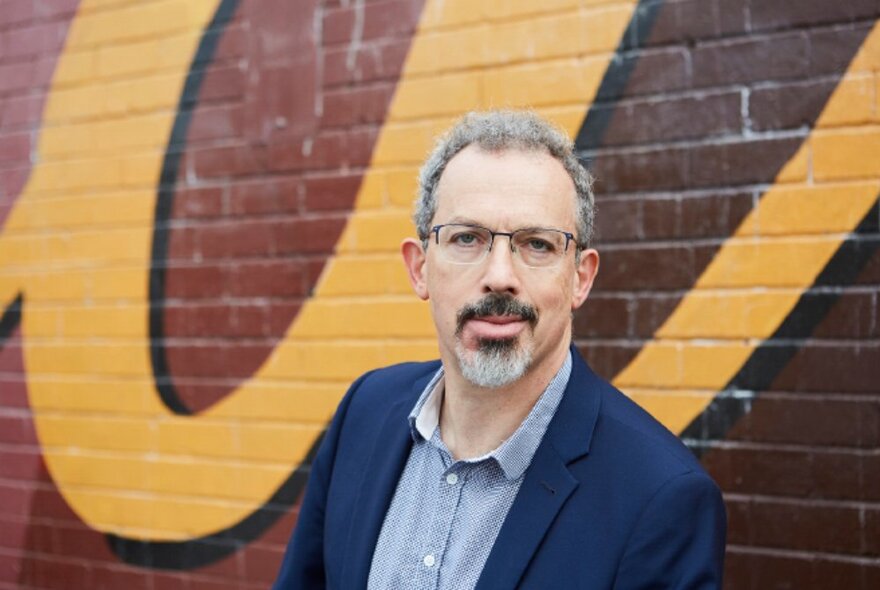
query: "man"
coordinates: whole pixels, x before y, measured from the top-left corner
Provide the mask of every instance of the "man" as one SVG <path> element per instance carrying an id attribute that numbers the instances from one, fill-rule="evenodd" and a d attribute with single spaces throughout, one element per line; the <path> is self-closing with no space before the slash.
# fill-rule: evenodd
<path id="1" fill-rule="evenodd" d="M 597 272 L 600 257 L 590 246 L 593 218 L 591 179 L 575 158 L 569 138 L 532 113 L 502 111 L 467 115 L 442 139 L 423 167 L 415 219 L 419 237 L 402 242 L 403 257 L 415 294 L 430 303 L 438 337 L 440 362 L 405 364 L 368 373 L 354 383 L 340 405 L 315 460 L 295 532 L 284 559 L 275 588 L 401 589 L 720 588 L 725 532 L 725 511 L 718 489 L 679 440 L 609 384 L 592 373 L 571 343 L 571 314 L 585 302 Z"/>

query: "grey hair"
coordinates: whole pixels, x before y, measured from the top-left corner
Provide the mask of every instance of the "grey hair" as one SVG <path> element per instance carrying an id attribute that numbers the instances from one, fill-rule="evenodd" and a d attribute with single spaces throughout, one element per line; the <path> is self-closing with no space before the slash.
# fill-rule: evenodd
<path id="1" fill-rule="evenodd" d="M 575 185 L 577 206 L 576 241 L 581 249 L 589 247 L 592 238 L 594 217 L 594 195 L 592 189 L 593 177 L 580 163 L 574 153 L 573 143 L 565 133 L 531 111 L 496 110 L 483 112 L 470 112 L 457 121 L 455 125 L 441 137 L 420 170 L 418 196 L 413 218 L 421 241 L 428 239 L 437 206 L 437 186 L 446 167 L 453 157 L 469 145 L 475 144 L 484 150 L 495 153 L 510 149 L 548 153 L 562 164 Z"/>

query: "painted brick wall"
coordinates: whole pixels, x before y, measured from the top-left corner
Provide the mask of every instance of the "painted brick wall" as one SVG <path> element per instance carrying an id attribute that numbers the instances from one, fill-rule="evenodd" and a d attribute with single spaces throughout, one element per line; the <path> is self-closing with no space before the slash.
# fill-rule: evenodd
<path id="1" fill-rule="evenodd" d="M 597 177 L 600 272 L 597 288 L 575 320 L 575 341 L 594 367 L 683 437 L 723 487 L 730 521 L 726 588 L 878 588 L 880 583 L 880 38 L 878 1 L 692 0 L 305 0 L 1 0 L 0 16 L 0 588 L 265 588 L 277 571 L 316 442 L 349 381 L 371 367 L 436 355 L 428 309 L 411 294 L 396 249 L 413 230 L 409 221 L 416 171 L 435 133 L 468 108 L 533 107 L 567 130 Z"/>

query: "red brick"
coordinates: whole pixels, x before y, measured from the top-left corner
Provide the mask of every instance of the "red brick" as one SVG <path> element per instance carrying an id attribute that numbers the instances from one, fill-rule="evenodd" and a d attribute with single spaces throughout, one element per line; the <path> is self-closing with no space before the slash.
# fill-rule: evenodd
<path id="1" fill-rule="evenodd" d="M 690 169 L 689 187 L 730 187 L 742 185 L 772 182 L 781 168 L 803 143 L 802 137 L 774 139 L 747 139 L 699 146 L 689 151 Z"/>
<path id="2" fill-rule="evenodd" d="M 245 3 L 239 6 L 242 18 L 247 20 L 251 31 L 259 31 L 258 35 L 250 34 L 248 38 L 250 55 L 263 64 L 289 62 L 292 56 L 300 56 L 307 52 L 312 51 L 316 44 L 315 35 L 315 12 L 318 4 L 317 0 L 308 0 L 293 4 L 282 1 Z"/>
<path id="3" fill-rule="evenodd" d="M 0 450 L 0 478 L 11 480 L 17 480 L 28 481 L 36 478 L 43 470 L 41 456 L 39 448 L 36 444 L 37 440 L 33 440 L 34 446 L 30 448 L 21 448 L 5 447 Z"/>
<path id="4" fill-rule="evenodd" d="M 295 319 L 302 306 L 300 302 L 272 302 L 268 308 L 266 321 L 270 333 L 280 335 L 284 334 L 289 326 Z"/>
<path id="5" fill-rule="evenodd" d="M 813 337 L 819 339 L 875 339 L 880 338 L 880 319 L 875 312 L 878 308 L 878 293 L 843 292 L 838 297 L 828 314 L 813 331 Z M 806 293 L 801 297 L 806 300 L 820 298 L 824 294 L 814 293 Z"/>
<path id="6" fill-rule="evenodd" d="M 274 347 L 274 343 L 259 344 L 218 340 L 209 344 L 168 343 L 166 350 L 170 372 L 173 377 L 192 377 L 227 378 L 239 381 L 250 376 L 262 363 Z M 227 383 L 221 389 L 228 392 L 234 384 Z"/>
<path id="7" fill-rule="evenodd" d="M 322 69 L 324 76 L 324 86 L 328 88 L 348 83 L 361 82 L 372 82 L 382 80 L 396 80 L 409 49 L 410 43 L 409 39 L 402 40 L 390 40 L 365 43 L 360 46 L 351 53 L 348 47 L 328 49 L 322 52 L 321 56 L 323 60 Z"/>
<path id="8" fill-rule="evenodd" d="M 787 33 L 763 37 L 751 36 L 747 39 L 709 43 L 698 46 L 692 51 L 693 67 L 693 83 L 695 87 L 716 86 L 724 86 L 741 83 L 788 80 L 805 76 L 808 72 L 810 51 L 806 36 L 798 33 Z"/>
<path id="9" fill-rule="evenodd" d="M 59 555 L 75 556 L 93 563 L 97 562 L 102 564 L 109 563 L 118 563 L 118 558 L 110 551 L 104 534 L 79 521 L 75 522 L 68 522 L 63 525 L 53 522 L 56 547 L 55 553 Z"/>
<path id="10" fill-rule="evenodd" d="M 0 407 L 7 408 L 28 408 L 29 406 L 27 399 L 27 387 L 25 377 L 20 371 L 16 373 L 8 375 L 0 375 Z M 2 351 L 0 351 L 0 365 L 4 364 Z M 17 353 L 21 351 L 16 350 Z M 11 354 L 6 356 L 12 356 Z"/>
<path id="11" fill-rule="evenodd" d="M 98 566 L 90 564 L 91 588 L 111 590 L 122 588 L 129 590 L 152 590 L 152 586 L 150 576 L 142 569 L 138 569 L 116 565 L 102 565 Z"/>
<path id="12" fill-rule="evenodd" d="M 243 20 L 240 16 L 241 6 L 230 23 L 223 28 L 222 35 L 218 44 L 212 65 L 222 64 L 227 65 L 235 62 L 248 55 L 251 38 L 251 33 L 250 28 Z"/>
<path id="13" fill-rule="evenodd" d="M 347 221 L 347 217 L 332 217 L 328 216 L 294 220 L 274 226 L 275 236 L 274 240 L 279 254 L 329 254 L 333 252 L 340 235 Z"/>
<path id="14" fill-rule="evenodd" d="M 630 97 L 670 92 L 690 88 L 691 78 L 690 58 L 687 50 L 676 48 L 661 48 L 641 51 L 623 58 L 624 67 L 633 68 L 627 82 L 622 96 Z M 617 98 L 600 93 L 598 97 L 600 101 L 612 100 Z"/>
<path id="15" fill-rule="evenodd" d="M 818 25 L 827 26 L 834 23 L 843 22 L 880 16 L 880 8 L 875 0 L 850 0 L 846 2 L 827 2 L 823 0 L 804 0 L 795 7 L 785 0 L 762 0 L 758 2 L 750 2 L 750 20 L 753 31 L 800 27 L 806 25 Z"/>
<path id="16" fill-rule="evenodd" d="M 340 210 L 351 210 L 353 206 L 362 178 L 361 174 L 334 173 L 330 175 L 312 176 L 306 178 L 304 183 L 305 205 L 305 211 Z"/>
<path id="17" fill-rule="evenodd" d="M 603 251 L 603 273 L 598 276 L 597 285 L 602 289 L 637 291 L 645 290 L 652 291 L 690 288 L 695 279 L 693 250 L 689 247 L 675 244 L 646 248 L 608 248 Z"/>
<path id="18" fill-rule="evenodd" d="M 248 261 L 237 264 L 232 270 L 229 294 L 235 297 L 302 297 L 307 294 L 307 287 L 304 262 L 297 260 L 286 259 Z"/>
<path id="19" fill-rule="evenodd" d="M 276 548 L 251 546 L 243 552 L 244 572 L 245 579 L 254 582 L 259 582 L 271 584 L 277 575 L 284 553 L 284 548 Z"/>
<path id="20" fill-rule="evenodd" d="M 24 547 L 26 543 L 28 530 L 28 523 L 24 520 L 7 516 L 0 517 L 0 548 L 6 549 L 10 548 L 15 549 Z"/>
<path id="21" fill-rule="evenodd" d="M 224 213 L 224 197 L 225 189 L 220 186 L 209 186 L 211 187 L 196 188 L 180 187 L 175 191 L 173 199 L 173 219 L 193 219 L 218 217 Z"/>
<path id="22" fill-rule="evenodd" d="M 22 445 L 31 444 L 37 440 L 36 433 L 30 413 L 23 413 L 17 410 L 10 411 L 0 407 L 0 443 Z"/>
<path id="23" fill-rule="evenodd" d="M 628 341 L 619 344 L 575 339 L 575 343 L 581 353 L 595 372 L 610 380 L 626 367 L 638 353 L 641 347 L 641 343 L 636 341 Z"/>
<path id="24" fill-rule="evenodd" d="M 685 188 L 690 184 L 690 155 L 687 149 L 664 147 L 666 148 L 634 151 L 630 150 L 612 153 L 599 153 L 590 166 L 596 177 L 596 192 L 607 195 L 618 193 L 651 190 L 669 190 Z"/>
<path id="25" fill-rule="evenodd" d="M 285 548 L 290 539 L 291 535 L 297 521 L 301 499 L 300 497 L 293 507 L 289 508 L 280 519 L 265 532 L 256 542 L 272 547 Z"/>
<path id="26" fill-rule="evenodd" d="M 67 22 L 61 21 L 35 24 L 25 28 L 18 28 L 7 31 L 5 45 L 4 58 L 23 58 L 37 55 L 54 54 L 62 48 L 67 30 Z"/>
<path id="27" fill-rule="evenodd" d="M 828 451 L 801 450 L 762 447 L 758 448 L 736 448 L 714 449 L 704 457 L 703 463 L 724 492 L 742 494 L 759 494 L 765 496 L 790 496 L 795 498 L 812 499 L 874 501 L 880 498 L 880 461 L 872 459 L 870 455 L 858 454 L 844 450 Z"/>
<path id="28" fill-rule="evenodd" d="M 29 162 L 32 145 L 31 134 L 20 133 L 22 134 L 8 134 L 0 135 L 0 163 L 5 162 L 14 161 L 18 163 L 25 163 Z"/>
<path id="29" fill-rule="evenodd" d="M 228 337 L 237 335 L 232 312 L 234 308 L 232 304 L 208 304 L 202 302 L 195 304 L 186 305 L 180 304 L 170 304 L 163 307 L 164 319 L 164 337 L 170 339 L 182 338 L 213 337 Z"/>
<path id="30" fill-rule="evenodd" d="M 636 295 L 634 299 L 633 337 L 650 339 L 678 305 L 682 297 L 679 293 L 641 293 Z"/>
<path id="31" fill-rule="evenodd" d="M 730 10 L 732 3 L 721 0 L 680 0 L 671 2 L 665 2 L 660 5 L 650 31 L 646 44 L 653 45 L 688 43 L 703 39 L 744 32 L 747 26 L 745 9 L 742 0 L 735 0 L 741 10 Z M 640 11 L 638 23 L 640 31 L 647 25 L 648 11 Z"/>
<path id="32" fill-rule="evenodd" d="M 206 264 L 202 265 L 177 265 L 166 269 L 165 297 L 169 299 L 215 298 L 227 294 L 228 285 L 227 281 L 228 273 L 226 266 L 219 264 Z"/>
<path id="33" fill-rule="evenodd" d="M 325 113 L 322 122 L 327 127 L 342 127 L 383 122 L 394 91 L 394 84 L 379 83 L 365 88 L 343 88 L 325 92 L 323 96 Z"/>
<path id="34" fill-rule="evenodd" d="M 188 151 L 187 160 L 192 162 L 192 168 L 197 178 L 206 179 L 224 179 L 233 177 L 257 174 L 266 171 L 266 152 L 264 147 L 257 145 L 247 145 L 216 146 L 197 148 L 193 148 Z"/>
<path id="35" fill-rule="evenodd" d="M 854 555 L 864 553 L 864 517 L 863 509 L 853 507 L 837 506 L 827 503 L 797 503 L 759 499 L 751 499 L 747 501 L 727 500 L 728 510 L 736 512 L 745 511 L 744 521 L 749 530 L 744 539 L 740 533 L 736 544 L 746 544 L 757 547 L 783 548 L 800 551 L 831 552 Z"/>
<path id="36" fill-rule="evenodd" d="M 365 4 L 363 38 L 367 40 L 383 37 L 408 37 L 414 33 L 424 4 L 423 0 L 388 0 Z"/>
<path id="37" fill-rule="evenodd" d="M 752 403 L 750 412 L 740 419 L 734 428 L 728 435 L 727 439 L 767 443 L 870 448 L 880 447 L 880 405 L 868 399 L 863 401 L 851 400 L 838 400 L 831 398 L 806 395 L 781 395 L 770 393 L 764 393 Z"/>
<path id="38" fill-rule="evenodd" d="M 40 19 L 46 19 L 62 17 L 67 18 L 71 17 L 75 14 L 81 0 L 34 0 L 35 5 L 34 10 Z"/>
<path id="39" fill-rule="evenodd" d="M 199 103 L 223 100 L 241 99 L 244 95 L 246 83 L 246 71 L 240 65 L 236 64 L 225 66 L 217 66 L 213 63 L 205 75 L 199 90 Z"/>
<path id="40" fill-rule="evenodd" d="M 0 65 L 0 96 L 28 89 L 34 85 L 34 69 L 32 63 L 8 63 L 10 64 Z"/>
<path id="41" fill-rule="evenodd" d="M 612 146 L 664 142 L 699 138 L 704 139 L 739 133 L 743 127 L 740 92 L 725 92 L 714 94 L 702 94 L 671 98 L 661 101 L 653 100 L 624 101 L 605 108 L 610 111 L 611 121 L 602 138 L 603 146 Z M 604 109 L 600 107 L 592 110 L 598 114 Z"/>
<path id="42" fill-rule="evenodd" d="M 261 65 L 257 71 L 259 76 L 251 77 L 245 104 L 244 125 L 246 136 L 262 142 L 269 141 L 276 136 L 281 138 L 292 135 L 309 137 L 314 135 L 318 128 L 317 88 L 319 72 L 316 57 L 312 54 L 305 54 L 276 65 Z"/>
<path id="43" fill-rule="evenodd" d="M 201 245 L 200 243 L 203 233 L 198 226 L 193 223 L 186 224 L 188 225 L 176 224 L 172 226 L 168 240 L 168 247 L 165 264 L 183 265 L 201 261 Z"/>
<path id="44" fill-rule="evenodd" d="M 301 208 L 299 198 L 304 189 L 302 180 L 298 177 L 268 177 L 235 184 L 231 187 L 229 208 L 232 215 L 237 216 L 245 215 L 274 214 L 282 212 L 298 212 Z"/>
<path id="45" fill-rule="evenodd" d="M 159 571 L 154 571 L 149 574 L 152 579 L 153 588 L 156 590 L 190 590 L 190 586 L 189 581 L 191 576 L 188 572 L 180 573 L 167 573 Z"/>
<path id="46" fill-rule="evenodd" d="M 250 256 L 261 256 L 280 251 L 273 236 L 276 226 L 282 225 L 280 221 L 254 221 L 244 220 L 237 222 L 225 222 L 204 226 L 197 229 L 200 252 L 204 259 L 225 259 Z"/>
<path id="47" fill-rule="evenodd" d="M 348 43 L 355 40 L 367 40 L 411 35 L 415 30 L 423 4 L 422 0 L 384 0 L 376 2 L 364 3 L 356 6 L 328 10 L 324 15 L 322 26 L 324 44 Z M 359 9 L 363 12 L 361 16 L 363 23 L 360 33 L 356 32 L 356 13 Z"/>
<path id="48" fill-rule="evenodd" d="M 680 231 L 679 235 L 683 238 L 725 238 L 733 233 L 747 215 L 751 212 L 758 200 L 758 195 L 751 192 L 725 192 L 723 193 L 682 198 L 680 205 Z"/>
<path id="49" fill-rule="evenodd" d="M 823 27 L 809 32 L 808 39 L 811 47 L 810 58 L 810 75 L 816 77 L 824 75 L 841 75 L 847 68 L 873 26 L 872 21 L 843 27 L 827 28 Z"/>
<path id="50" fill-rule="evenodd" d="M 215 578 L 197 576 L 190 576 L 188 579 L 188 588 L 191 590 L 229 590 L 230 586 L 230 578 L 213 577 Z M 237 585 L 233 588 L 239 588 L 241 585 Z"/>
<path id="51" fill-rule="evenodd" d="M 575 313 L 573 325 L 573 333 L 580 338 L 621 338 L 630 335 L 632 322 L 631 316 L 634 306 L 631 298 L 619 295 L 606 294 L 599 292 L 590 296 L 585 305 Z"/>
<path id="52" fill-rule="evenodd" d="M 34 519 L 46 519 L 55 521 L 55 524 L 67 523 L 72 524 L 81 524 L 81 520 L 71 509 L 64 499 L 58 492 L 53 484 L 45 484 L 40 482 L 33 485 L 33 490 L 29 513 Z M 48 481 L 49 477 L 43 477 L 42 481 Z"/>
<path id="53" fill-rule="evenodd" d="M 40 119 L 45 98 L 45 94 L 36 94 L 38 95 L 15 96 L 9 96 L 0 101 L 0 128 L 5 129 L 18 129 L 24 126 L 37 123 Z"/>
<path id="54" fill-rule="evenodd" d="M 0 28 L 8 25 L 25 23 L 31 21 L 35 15 L 35 8 L 33 0 L 4 0 L 3 8 L 0 12 Z"/>
<path id="55" fill-rule="evenodd" d="M 269 167 L 274 171 L 314 171 L 366 166 L 369 161 L 377 134 L 376 130 L 358 129 L 347 133 L 337 132 L 323 132 L 314 137 L 290 137 L 273 139 L 268 148 Z"/>
<path id="56" fill-rule="evenodd" d="M 30 556 L 24 562 L 20 581 L 23 585 L 36 587 L 47 590 L 68 590 L 72 588 L 92 588 L 89 575 L 90 565 L 85 562 L 79 561 L 63 560 L 55 555 L 49 558 Z"/>
<path id="57" fill-rule="evenodd" d="M 244 115 L 243 108 L 236 104 L 221 104 L 209 106 L 200 106 L 195 109 L 187 135 L 188 141 L 192 143 L 203 142 L 210 140 L 233 139 L 241 136 L 244 124 L 243 119 Z"/>
<path id="58" fill-rule="evenodd" d="M 793 358 L 779 374 L 772 384 L 772 390 L 806 392 L 867 394 L 876 396 L 880 391 L 880 381 L 877 377 L 877 367 L 880 367 L 880 342 L 857 341 L 853 343 L 816 344 L 809 342 L 799 346 Z"/>
<path id="59" fill-rule="evenodd" d="M 21 407 L 23 403 L 25 408 L 27 405 L 27 398 L 26 385 L 21 382 L 24 369 L 23 353 L 21 339 L 20 328 L 16 328 L 0 349 L 0 373 L 9 383 L 22 383 L 20 385 L 14 386 L 15 390 L 10 389 L 7 394 L 19 400 L 19 402 L 13 405 Z"/>
<path id="60" fill-rule="evenodd" d="M 22 553 L 17 551 L 12 553 L 0 552 L 0 588 L 7 589 L 17 589 L 21 587 L 19 585 L 21 568 Z"/>

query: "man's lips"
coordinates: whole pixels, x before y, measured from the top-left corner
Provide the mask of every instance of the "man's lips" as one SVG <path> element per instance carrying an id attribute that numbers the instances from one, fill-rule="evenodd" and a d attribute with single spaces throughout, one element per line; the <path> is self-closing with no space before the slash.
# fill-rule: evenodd
<path id="1" fill-rule="evenodd" d="M 528 323 L 519 316 L 509 315 L 502 316 L 481 316 L 473 318 L 467 321 L 465 325 L 465 331 L 470 332 L 470 335 L 479 339 L 504 339 L 513 338 L 519 335 Z"/>

